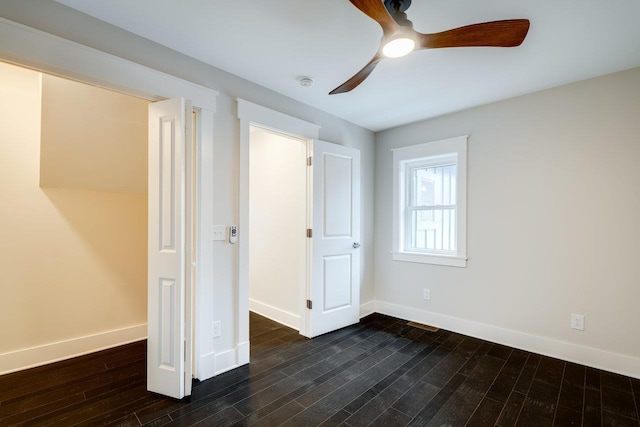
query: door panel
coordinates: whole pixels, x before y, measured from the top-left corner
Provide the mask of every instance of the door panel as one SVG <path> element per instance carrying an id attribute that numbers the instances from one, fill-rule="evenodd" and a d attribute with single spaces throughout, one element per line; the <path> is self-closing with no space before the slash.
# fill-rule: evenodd
<path id="1" fill-rule="evenodd" d="M 326 256 L 323 258 L 324 264 L 324 284 L 324 297 L 322 309 L 324 313 L 334 310 L 350 306 L 353 284 L 351 280 L 352 276 L 352 257 L 350 253 L 344 255 Z"/>
<path id="2" fill-rule="evenodd" d="M 313 141 L 312 199 L 313 208 L 312 269 L 311 298 L 312 302 L 310 331 L 309 336 L 315 336 L 359 322 L 360 260 L 359 249 L 354 247 L 354 243 L 360 243 L 360 152 L 355 149 L 321 141 Z"/>
<path id="3" fill-rule="evenodd" d="M 184 210 L 185 206 L 185 166 L 186 102 L 182 99 L 175 99 L 150 104 L 149 108 L 148 221 L 148 329 L 147 390 L 179 399 L 183 397 L 185 392 L 185 258 L 185 246 L 184 242 L 185 226 Z"/>
<path id="4" fill-rule="evenodd" d="M 351 229 L 352 225 L 353 210 L 352 199 L 352 186 L 350 185 L 352 177 L 352 158 L 348 157 L 340 156 L 330 153 L 324 152 L 322 161 L 324 169 L 323 180 L 324 204 L 330 208 L 324 210 L 324 217 L 323 236 L 326 238 L 344 238 L 351 237 L 352 233 Z"/>

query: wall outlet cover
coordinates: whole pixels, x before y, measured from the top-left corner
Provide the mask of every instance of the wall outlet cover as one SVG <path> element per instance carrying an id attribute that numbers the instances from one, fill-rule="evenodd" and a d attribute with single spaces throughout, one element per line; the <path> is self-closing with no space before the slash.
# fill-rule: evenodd
<path id="1" fill-rule="evenodd" d="M 221 336 L 221 322 L 219 321 L 213 321 L 212 324 L 213 338 L 216 338 Z"/>
<path id="2" fill-rule="evenodd" d="M 571 314 L 571 328 L 577 330 L 584 331 L 584 315 L 578 314 Z"/>

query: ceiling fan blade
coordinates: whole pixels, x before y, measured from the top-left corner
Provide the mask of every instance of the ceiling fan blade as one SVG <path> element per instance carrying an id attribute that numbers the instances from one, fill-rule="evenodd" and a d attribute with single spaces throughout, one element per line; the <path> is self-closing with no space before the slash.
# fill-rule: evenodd
<path id="1" fill-rule="evenodd" d="M 380 60 L 383 59 L 383 55 L 378 52 L 365 67 L 364 67 L 353 76 L 341 85 L 336 88 L 329 93 L 329 95 L 338 94 L 348 92 L 354 89 L 366 79 L 371 73 L 375 68 Z"/>
<path id="2" fill-rule="evenodd" d="M 458 47 L 510 47 L 519 46 L 525 38 L 528 32 L 530 24 L 529 20 L 525 19 L 514 19 L 481 23 L 457 28 L 439 33 L 429 34 L 418 34 L 420 48 L 424 49 Z"/>
<path id="3" fill-rule="evenodd" d="M 352 4 L 365 14 L 380 24 L 382 28 L 385 37 L 393 34 L 398 31 L 399 27 L 395 20 L 391 16 L 381 0 L 349 0 Z"/>

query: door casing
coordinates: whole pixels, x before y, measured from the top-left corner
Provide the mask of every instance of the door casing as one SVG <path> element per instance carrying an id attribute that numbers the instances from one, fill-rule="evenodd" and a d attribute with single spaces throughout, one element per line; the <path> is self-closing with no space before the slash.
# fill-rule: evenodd
<path id="1" fill-rule="evenodd" d="M 240 219 L 238 277 L 239 281 L 237 298 L 238 304 L 237 357 L 238 365 L 249 363 L 249 239 L 248 232 L 249 228 L 250 160 L 250 128 L 254 126 L 299 139 L 306 140 L 308 156 L 313 156 L 313 141 L 318 140 L 319 126 L 238 98 L 238 117 L 240 121 Z M 306 282 L 301 290 L 300 307 L 304 307 L 307 299 L 311 294 L 312 279 L 312 240 L 308 238 L 307 247 L 307 277 Z M 300 317 L 300 334 L 309 337 L 314 336 L 311 327 L 311 310 L 304 310 Z M 307 206 L 312 207 L 313 183 L 313 168 L 307 168 Z M 311 229 L 313 215 L 312 210 L 308 208 L 307 224 Z"/>
<path id="2" fill-rule="evenodd" d="M 250 187 L 249 178 L 250 130 L 251 126 L 258 126 L 265 129 L 291 136 L 295 138 L 310 141 L 318 138 L 320 126 L 287 115 L 250 102 L 242 99 L 238 99 L 238 117 L 240 121 L 240 161 L 239 192 L 240 196 L 239 205 L 239 258 L 238 262 L 237 325 L 236 339 L 237 347 L 237 365 L 249 364 L 249 237 L 247 233 L 249 226 L 249 195 Z M 301 318 L 300 333 L 306 336 L 308 332 L 307 314 L 302 314 Z M 301 306 L 306 298 L 307 288 L 301 294 Z"/>

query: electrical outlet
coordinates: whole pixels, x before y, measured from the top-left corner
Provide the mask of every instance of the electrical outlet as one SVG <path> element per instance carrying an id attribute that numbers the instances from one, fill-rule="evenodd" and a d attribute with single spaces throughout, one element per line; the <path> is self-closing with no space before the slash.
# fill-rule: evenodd
<path id="1" fill-rule="evenodd" d="M 424 288 L 423 291 L 423 299 L 425 300 L 429 300 L 431 299 L 430 294 L 430 289 L 426 288 Z"/>
<path id="2" fill-rule="evenodd" d="M 213 323 L 212 321 L 213 338 L 216 338 L 221 336 L 221 322 L 219 321 L 214 321 Z"/>
<path id="3" fill-rule="evenodd" d="M 576 314 L 571 314 L 571 328 L 574 329 L 584 331 L 584 315 Z"/>

